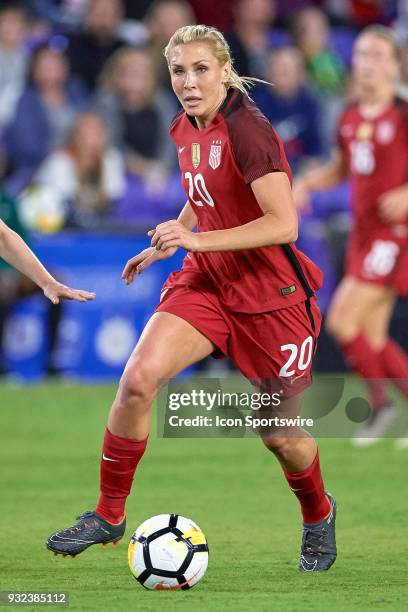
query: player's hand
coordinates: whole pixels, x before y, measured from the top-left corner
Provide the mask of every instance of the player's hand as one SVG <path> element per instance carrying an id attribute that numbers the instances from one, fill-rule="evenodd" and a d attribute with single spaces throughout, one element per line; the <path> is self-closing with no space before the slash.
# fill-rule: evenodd
<path id="1" fill-rule="evenodd" d="M 122 278 L 125 282 L 128 285 L 132 283 L 136 275 L 141 273 L 153 263 L 156 261 L 166 259 L 172 256 L 177 251 L 177 247 L 168 248 L 166 251 L 159 251 L 154 247 L 150 247 L 145 249 L 140 253 L 129 260 L 128 260 L 122 273 Z"/>
<path id="2" fill-rule="evenodd" d="M 402 186 L 384 193 L 378 200 L 379 202 L 379 211 L 382 218 L 389 223 L 405 221 L 404 220 L 408 213 L 408 190 L 407 186 Z"/>
<path id="3" fill-rule="evenodd" d="M 187 229 L 183 224 L 176 220 L 171 220 L 160 224 L 156 228 L 149 231 L 147 235 L 151 237 L 151 246 L 156 248 L 159 251 L 165 251 L 170 248 L 176 247 L 180 247 L 193 252 L 198 250 L 198 239 L 197 234 Z"/>
<path id="4" fill-rule="evenodd" d="M 83 290 L 79 290 L 73 289 L 60 283 L 56 281 L 51 281 L 44 286 L 43 291 L 44 295 L 54 304 L 58 304 L 60 301 L 60 299 L 65 299 L 72 300 L 80 302 L 84 302 L 92 300 L 95 298 L 95 293 L 89 292 Z"/>
<path id="5" fill-rule="evenodd" d="M 310 190 L 307 185 L 306 181 L 300 179 L 294 182 L 292 193 L 294 203 L 297 210 L 304 213 L 308 213 L 312 212 L 311 199 L 311 195 Z"/>

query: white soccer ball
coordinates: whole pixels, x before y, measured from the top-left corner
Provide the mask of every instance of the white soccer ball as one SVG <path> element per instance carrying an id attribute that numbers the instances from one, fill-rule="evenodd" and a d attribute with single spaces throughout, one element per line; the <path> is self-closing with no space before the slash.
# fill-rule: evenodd
<path id="1" fill-rule="evenodd" d="M 139 526 L 132 536 L 128 550 L 128 560 L 130 569 L 134 577 L 146 588 L 152 590 L 188 590 L 198 583 L 205 574 L 208 564 L 209 549 L 205 536 L 199 527 L 191 520 L 177 514 L 161 514 L 148 519 Z"/>

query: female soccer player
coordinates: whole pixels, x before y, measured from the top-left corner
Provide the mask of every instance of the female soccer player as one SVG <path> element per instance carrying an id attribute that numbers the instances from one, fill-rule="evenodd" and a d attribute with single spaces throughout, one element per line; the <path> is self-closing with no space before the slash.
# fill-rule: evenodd
<path id="1" fill-rule="evenodd" d="M 294 188 L 295 203 L 301 208 L 307 205 L 310 191 L 326 189 L 337 184 L 348 175 L 352 184 L 352 202 L 354 225 L 348 241 L 345 276 L 338 287 L 327 317 L 327 327 L 339 344 L 352 368 L 367 380 L 374 410 L 354 441 L 358 445 L 368 445 L 376 441 L 386 430 L 396 411 L 387 394 L 384 378 L 392 379 L 403 393 L 408 397 L 408 360 L 406 354 L 389 336 L 389 325 L 397 295 L 408 295 L 408 104 L 395 98 L 395 85 L 397 81 L 399 50 L 392 31 L 382 26 L 369 26 L 357 37 L 353 54 L 353 75 L 358 101 L 343 112 L 338 131 L 339 144 L 331 163 L 304 176 Z"/>
<path id="2" fill-rule="evenodd" d="M 150 427 L 152 402 L 158 391 L 160 380 L 172 378 L 185 368 L 215 352 L 230 356 L 245 377 L 258 380 L 261 388 L 272 389 L 277 380 L 282 391 L 281 415 L 299 413 L 303 392 L 310 384 L 310 366 L 321 318 L 313 293 L 320 286 L 321 272 L 292 244 L 297 235 L 297 216 L 291 196 L 291 176 L 282 145 L 270 124 L 247 95 L 245 85 L 249 79 L 241 78 L 232 69 L 228 46 L 222 34 L 214 28 L 199 25 L 180 28 L 171 38 L 165 50 L 174 90 L 183 107 L 171 124 L 170 133 L 177 147 L 182 178 L 188 199 L 178 219 L 165 222 L 149 232 L 152 246 L 130 260 L 125 266 L 123 277 L 127 284 L 155 261 L 172 256 L 179 246 L 188 251 L 181 271 L 172 273 L 163 287 L 161 302 L 146 327 L 125 369 L 109 417 L 101 457 L 101 494 L 95 510 L 81 515 L 74 526 L 54 534 L 47 541 L 48 548 L 55 552 L 74 556 L 95 543 L 117 542 L 125 532 L 125 501 L 130 492 L 135 470 L 145 450 Z M 304 530 L 299 567 L 303 571 L 328 570 L 336 558 L 334 530 L 336 508 L 334 500 L 324 489 L 315 441 L 302 430 L 284 436 L 266 432 L 261 433 L 264 444 L 278 459 L 290 487 L 300 501 L 304 524 Z"/>
<path id="3" fill-rule="evenodd" d="M 12 266 L 28 277 L 40 287 L 43 291 L 45 296 L 54 304 L 58 304 L 61 298 L 83 302 L 94 299 L 95 294 L 86 291 L 73 289 L 58 282 L 44 267 L 20 236 L 13 231 L 4 223 L 0 220 L 0 257 Z"/>

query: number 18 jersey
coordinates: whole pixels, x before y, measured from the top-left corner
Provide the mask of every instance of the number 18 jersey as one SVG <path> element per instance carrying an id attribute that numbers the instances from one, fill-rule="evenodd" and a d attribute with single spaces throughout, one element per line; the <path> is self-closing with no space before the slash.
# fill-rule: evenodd
<path id="1" fill-rule="evenodd" d="M 176 115 L 170 127 L 170 135 L 176 144 L 183 185 L 190 203 L 197 217 L 199 232 L 228 229 L 248 223 L 264 215 L 250 187 L 251 182 L 271 172 L 285 172 L 291 181 L 291 174 L 281 141 L 269 122 L 249 97 L 238 90 L 231 88 L 212 123 L 202 130 L 198 129 L 194 119 L 183 110 Z M 186 284 L 193 288 L 206 287 L 216 289 L 221 302 L 231 311 L 249 313 L 265 312 L 287 307 L 303 301 L 321 287 L 322 274 L 315 264 L 296 248 L 294 244 L 221 252 L 189 253 L 184 260 L 182 270 L 171 275 L 166 285 Z"/>

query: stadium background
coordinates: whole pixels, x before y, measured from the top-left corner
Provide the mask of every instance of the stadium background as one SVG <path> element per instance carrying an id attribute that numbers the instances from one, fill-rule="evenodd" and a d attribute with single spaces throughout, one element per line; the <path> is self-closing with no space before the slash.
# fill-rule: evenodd
<path id="1" fill-rule="evenodd" d="M 336 137 L 336 122 L 343 105 L 353 98 L 353 84 L 350 75 L 351 48 L 357 32 L 368 23 L 383 23 L 396 28 L 403 44 L 408 44 L 406 3 L 388 0 L 310 1 L 253 0 L 126 2 L 119 0 L 30 0 L 26 2 L 0 3 L 0 163 L 2 175 L 0 217 L 28 238 L 34 250 L 61 281 L 97 292 L 98 300 L 83 306 L 65 303 L 58 309 L 50 308 L 43 297 L 33 291 L 10 291 L 12 272 L 4 266 L 0 270 L 0 299 L 1 369 L 15 380 L 36 381 L 50 374 L 86 380 L 116 380 L 158 298 L 160 286 L 169 271 L 179 266 L 182 254 L 152 267 L 130 289 L 121 285 L 120 272 L 126 260 L 147 245 L 146 231 L 157 223 L 177 215 L 185 199 L 180 183 L 175 150 L 166 130 L 179 105 L 171 91 L 162 49 L 176 28 L 188 23 L 201 22 L 221 28 L 230 44 L 237 72 L 274 82 L 274 88 L 258 86 L 250 93 L 282 137 L 295 175 L 327 158 Z M 327 193 L 314 194 L 312 212 L 301 219 L 299 246 L 322 267 L 326 279 L 318 300 L 324 313 L 341 274 L 345 240 L 350 223 L 348 183 Z M 315 365 L 316 371 L 342 371 L 345 367 L 339 351 L 323 330 Z M 408 346 L 407 305 L 401 302 L 396 309 L 391 330 L 403 345 Z M 408 96 L 408 46 L 404 48 L 399 94 Z M 212 368 L 211 359 L 203 368 Z"/>

